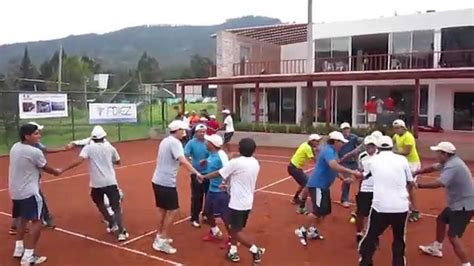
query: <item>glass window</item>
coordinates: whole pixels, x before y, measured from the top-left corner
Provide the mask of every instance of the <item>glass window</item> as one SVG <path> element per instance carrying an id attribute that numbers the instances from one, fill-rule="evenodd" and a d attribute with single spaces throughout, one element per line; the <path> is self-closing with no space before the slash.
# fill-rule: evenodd
<path id="1" fill-rule="evenodd" d="M 326 92 L 327 88 L 325 87 L 317 87 L 317 99 L 316 108 L 317 122 L 326 122 Z"/>
<path id="2" fill-rule="evenodd" d="M 425 68 L 432 68 L 433 64 L 434 32 L 430 30 L 428 31 L 417 31 L 413 32 L 413 36 L 412 59 L 412 68 L 416 69 Z"/>
<path id="3" fill-rule="evenodd" d="M 316 58 L 330 58 L 331 56 L 331 39 L 320 39 L 315 41 L 315 46 Z"/>
<path id="4" fill-rule="evenodd" d="M 411 32 L 397 32 L 393 33 L 392 44 L 392 50 L 391 69 L 409 69 L 411 65 L 410 57 L 411 55 Z"/>
<path id="5" fill-rule="evenodd" d="M 442 67 L 470 67 L 474 66 L 474 26 L 469 26 L 465 27 L 443 28 L 441 34 L 441 48 L 442 52 L 439 64 Z"/>
<path id="6" fill-rule="evenodd" d="M 341 38 L 336 38 L 332 39 L 332 58 L 334 58 L 333 62 L 335 71 L 348 71 L 349 69 L 348 64 L 349 66 L 349 51 L 350 45 L 349 38 L 347 37 L 343 37 Z"/>
<path id="7" fill-rule="evenodd" d="M 281 123 L 288 124 L 295 124 L 296 120 L 296 90 L 295 86 L 290 88 L 281 88 Z"/>

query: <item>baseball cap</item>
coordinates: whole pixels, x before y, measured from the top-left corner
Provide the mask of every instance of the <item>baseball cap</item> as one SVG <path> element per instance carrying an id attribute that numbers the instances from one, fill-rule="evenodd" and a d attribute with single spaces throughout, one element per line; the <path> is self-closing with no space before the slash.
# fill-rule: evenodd
<path id="1" fill-rule="evenodd" d="M 371 136 L 377 139 L 378 138 L 382 137 L 383 135 L 383 133 L 377 130 L 373 132 L 372 132 L 370 136 Z"/>
<path id="2" fill-rule="evenodd" d="M 226 109 L 225 109 L 221 112 L 224 114 L 230 114 L 231 113 L 230 110 Z"/>
<path id="3" fill-rule="evenodd" d="M 106 131 L 104 130 L 102 126 L 98 125 L 94 127 L 91 133 L 91 137 L 94 139 L 101 139 L 106 137 L 107 135 Z"/>
<path id="4" fill-rule="evenodd" d="M 349 140 L 345 139 L 342 133 L 338 131 L 334 131 L 330 133 L 329 132 L 329 137 L 330 139 L 340 141 L 344 143 L 347 143 L 348 141 Z"/>
<path id="5" fill-rule="evenodd" d="M 208 121 L 209 120 L 205 117 L 200 117 L 199 121 L 206 122 L 204 121 Z"/>
<path id="6" fill-rule="evenodd" d="M 349 123 L 345 122 L 340 125 L 340 129 L 351 128 L 351 125 Z"/>
<path id="7" fill-rule="evenodd" d="M 205 138 L 208 142 L 212 143 L 214 146 L 219 148 L 223 145 L 223 141 L 222 137 L 216 134 L 212 135 L 206 135 Z"/>
<path id="8" fill-rule="evenodd" d="M 376 140 L 377 144 L 376 142 L 377 147 L 384 148 L 391 148 L 393 147 L 393 143 L 392 139 L 388 136 L 382 136 Z"/>
<path id="9" fill-rule="evenodd" d="M 309 141 L 317 140 L 318 141 L 322 139 L 322 137 L 318 134 L 311 134 L 308 138 Z"/>
<path id="10" fill-rule="evenodd" d="M 179 120 L 173 120 L 168 126 L 169 130 L 172 131 L 176 131 L 182 129 L 187 129 L 188 127 L 183 121 Z"/>
<path id="11" fill-rule="evenodd" d="M 212 119 L 216 119 L 216 116 L 214 115 L 210 115 L 209 118 Z"/>
<path id="12" fill-rule="evenodd" d="M 396 119 L 398 120 L 393 121 L 392 126 L 395 127 L 399 126 L 405 128 L 406 128 L 406 125 L 404 121 L 400 119 Z"/>
<path id="13" fill-rule="evenodd" d="M 456 147 L 450 142 L 443 141 L 445 142 L 441 142 L 435 146 L 431 146 L 430 149 L 433 151 L 442 151 L 448 153 L 454 154 L 456 151 Z"/>
<path id="14" fill-rule="evenodd" d="M 35 122 L 28 122 L 28 124 L 33 125 L 34 125 L 39 129 L 37 130 L 41 130 L 40 131 L 44 129 L 44 126 L 39 124 Z"/>
<path id="15" fill-rule="evenodd" d="M 364 145 L 367 145 L 372 144 L 376 145 L 377 140 L 376 137 L 375 137 L 371 135 L 370 135 L 364 138 Z"/>
<path id="16" fill-rule="evenodd" d="M 207 127 L 203 124 L 198 124 L 195 128 L 196 131 L 205 130 L 207 130 Z"/>

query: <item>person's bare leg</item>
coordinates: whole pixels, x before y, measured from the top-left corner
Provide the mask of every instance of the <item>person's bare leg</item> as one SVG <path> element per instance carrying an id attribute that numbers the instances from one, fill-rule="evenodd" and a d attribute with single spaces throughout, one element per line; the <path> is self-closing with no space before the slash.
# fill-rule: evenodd
<path id="1" fill-rule="evenodd" d="M 446 235 L 446 224 L 439 218 L 437 219 L 436 228 L 436 241 L 439 243 L 443 243 L 444 240 Z"/>
<path id="2" fill-rule="evenodd" d="M 461 241 L 458 237 L 449 237 L 449 239 L 457 256 L 461 262 L 462 263 L 468 263 L 469 261 L 464 247 Z"/>
<path id="3" fill-rule="evenodd" d="M 31 224 L 30 229 L 27 235 L 29 239 L 27 240 L 28 244 L 25 243 L 25 248 L 30 249 L 35 249 L 38 241 L 40 237 L 41 233 L 42 225 L 42 221 L 40 220 L 34 220 L 36 221 L 32 221 Z"/>
<path id="4" fill-rule="evenodd" d="M 158 222 L 157 231 L 157 235 L 161 235 L 161 233 L 163 229 L 164 222 L 166 214 L 166 211 L 163 209 L 159 208 L 158 211 Z"/>
<path id="5" fill-rule="evenodd" d="M 179 210 L 174 210 L 170 211 L 166 211 L 166 215 L 164 217 L 163 223 L 161 231 L 161 237 L 164 239 L 168 239 L 169 237 L 169 231 L 171 226 L 178 211 Z"/>
<path id="6" fill-rule="evenodd" d="M 16 237 L 17 241 L 23 241 L 25 237 L 25 233 L 27 221 L 21 218 L 16 218 L 17 233 Z"/>
<path id="7" fill-rule="evenodd" d="M 231 239 L 231 240 L 232 245 L 237 245 L 238 241 L 239 242 L 246 247 L 249 248 L 253 245 L 254 245 L 245 234 L 242 233 L 241 230 L 236 230 L 230 229 Z"/>

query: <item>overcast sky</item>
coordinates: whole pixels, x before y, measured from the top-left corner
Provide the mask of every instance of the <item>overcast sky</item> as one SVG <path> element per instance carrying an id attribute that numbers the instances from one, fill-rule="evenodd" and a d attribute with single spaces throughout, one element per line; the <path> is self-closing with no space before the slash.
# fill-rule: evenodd
<path id="1" fill-rule="evenodd" d="M 151 24 L 177 24 L 200 25 L 220 24 L 226 19 L 249 15 L 259 15 L 275 17 L 285 22 L 305 22 L 307 14 L 307 0 L 73 0 L 0 0 L 1 13 L 0 18 L 0 44 L 52 39 L 87 33 L 104 33 L 132 26 Z M 411 14 L 417 11 L 435 10 L 439 11 L 469 8 L 474 8 L 474 0 L 355 0 L 314 0 L 314 21 L 319 22 L 324 22 L 393 16 L 396 11 L 399 15 Z"/>

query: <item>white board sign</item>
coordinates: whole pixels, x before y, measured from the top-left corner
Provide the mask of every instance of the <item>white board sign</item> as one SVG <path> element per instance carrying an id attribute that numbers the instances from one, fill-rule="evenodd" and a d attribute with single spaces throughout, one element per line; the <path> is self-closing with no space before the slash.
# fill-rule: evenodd
<path id="1" fill-rule="evenodd" d="M 67 94 L 35 94 L 19 93 L 19 111 L 20 119 L 52 118 L 57 117 L 68 117 L 68 105 Z"/>
<path id="2" fill-rule="evenodd" d="M 89 124 L 98 124 L 121 123 L 137 123 L 137 109 L 136 104 L 110 103 L 90 103 L 89 106 Z"/>

